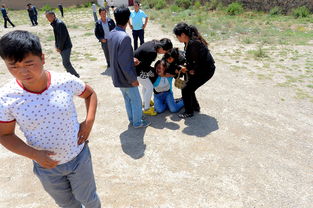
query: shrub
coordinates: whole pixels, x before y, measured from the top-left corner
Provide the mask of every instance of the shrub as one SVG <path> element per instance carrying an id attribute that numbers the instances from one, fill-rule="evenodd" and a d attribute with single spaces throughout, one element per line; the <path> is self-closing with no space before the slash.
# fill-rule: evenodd
<path id="1" fill-rule="evenodd" d="M 44 5 L 41 9 L 41 11 L 51 11 L 54 9 L 49 5 L 48 4 Z"/>
<path id="2" fill-rule="evenodd" d="M 244 10 L 242 4 L 241 4 L 237 2 L 233 2 L 235 3 L 231 3 L 230 6 L 229 4 L 226 10 L 226 12 L 230 15 L 237 15 L 243 13 Z"/>
<path id="3" fill-rule="evenodd" d="M 194 6 L 197 10 L 198 9 L 202 6 L 201 5 L 200 1 L 195 1 Z"/>
<path id="4" fill-rule="evenodd" d="M 271 9 L 269 13 L 271 16 L 280 15 L 282 14 L 282 9 L 279 7 L 275 7 Z"/>
<path id="5" fill-rule="evenodd" d="M 309 10 L 306 6 L 304 6 L 294 9 L 292 13 L 293 13 L 293 16 L 297 17 L 295 18 L 299 18 L 308 17 L 310 15 L 310 11 Z"/>
<path id="6" fill-rule="evenodd" d="M 209 10 L 215 10 L 221 7 L 222 7 L 222 3 L 218 0 L 211 0 L 210 2 L 206 2 L 206 6 L 207 6 Z"/>
<path id="7" fill-rule="evenodd" d="M 158 10 L 162 9 L 166 7 L 166 3 L 165 0 L 158 0 L 155 6 L 156 9 Z"/>
<path id="8" fill-rule="evenodd" d="M 186 9 L 188 9 L 191 5 L 191 1 L 189 0 L 176 0 L 176 4 L 180 7 Z"/>
<path id="9" fill-rule="evenodd" d="M 170 8 L 171 11 L 173 12 L 177 12 L 181 10 L 181 8 L 176 5 L 172 5 Z"/>

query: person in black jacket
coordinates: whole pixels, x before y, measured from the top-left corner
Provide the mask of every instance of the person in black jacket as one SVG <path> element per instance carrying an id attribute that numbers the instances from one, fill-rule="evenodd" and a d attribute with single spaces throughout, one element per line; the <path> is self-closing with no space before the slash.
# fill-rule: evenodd
<path id="1" fill-rule="evenodd" d="M 35 6 L 34 6 L 30 3 L 27 4 L 27 9 L 29 16 L 30 19 L 33 26 L 34 26 L 38 25 L 37 18 L 38 13 Z"/>
<path id="2" fill-rule="evenodd" d="M 193 117 L 194 111 L 198 112 L 200 111 L 200 107 L 195 94 L 195 91 L 212 77 L 215 71 L 215 61 L 211 55 L 206 42 L 199 33 L 196 27 L 189 25 L 185 23 L 178 23 L 173 30 L 173 31 L 179 41 L 185 44 L 186 67 L 182 67 L 182 72 L 189 74 L 189 79 L 185 88 L 182 89 L 182 96 L 185 106 L 185 112 L 177 115 L 181 118 Z"/>
<path id="3" fill-rule="evenodd" d="M 136 70 L 139 82 L 142 86 L 142 93 L 144 110 L 143 112 L 144 114 L 153 116 L 157 114 L 152 107 L 150 109 L 150 102 L 152 95 L 153 91 L 153 87 L 152 83 L 149 78 L 155 75 L 154 69 L 151 65 L 156 58 L 158 54 L 164 54 L 173 47 L 171 40 L 167 38 L 164 38 L 160 40 L 154 40 L 143 43 L 139 48 L 134 51 L 134 55 Z"/>
<path id="4" fill-rule="evenodd" d="M 1 12 L 4 20 L 4 28 L 7 28 L 7 22 L 8 22 L 13 26 L 11 27 L 15 27 L 15 26 L 10 20 L 7 14 L 8 14 L 5 8 L 5 4 L 2 4 Z"/>
<path id="5" fill-rule="evenodd" d="M 115 27 L 116 26 L 114 21 L 110 18 L 106 16 L 107 11 L 106 10 L 104 7 L 100 7 L 102 8 L 99 8 L 99 14 L 101 18 L 96 22 L 95 27 L 95 35 L 101 44 L 107 62 L 107 66 L 109 69 L 110 65 L 110 59 L 108 47 L 107 42 L 108 36 L 110 31 L 114 29 Z"/>
<path id="6" fill-rule="evenodd" d="M 63 5 L 60 3 L 58 4 L 58 8 L 60 11 L 62 18 L 64 17 Z"/>
<path id="7" fill-rule="evenodd" d="M 61 54 L 63 66 L 66 68 L 66 71 L 74 75 L 79 78 L 80 77 L 72 65 L 70 61 L 71 50 L 72 46 L 71 40 L 66 26 L 63 21 L 62 21 L 57 18 L 56 19 L 55 13 L 51 11 L 47 11 L 46 13 L 46 17 L 49 22 L 50 22 L 54 32 L 55 40 L 55 46 L 57 51 Z"/>

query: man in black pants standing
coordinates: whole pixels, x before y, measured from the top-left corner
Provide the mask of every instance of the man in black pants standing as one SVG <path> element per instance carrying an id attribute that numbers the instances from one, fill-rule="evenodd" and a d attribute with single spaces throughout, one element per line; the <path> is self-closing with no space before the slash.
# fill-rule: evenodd
<path id="1" fill-rule="evenodd" d="M 80 76 L 76 71 L 72 65 L 70 61 L 71 50 L 72 46 L 71 40 L 66 26 L 63 21 L 62 21 L 57 18 L 56 19 L 55 13 L 51 11 L 47 11 L 46 13 L 46 17 L 49 22 L 50 22 L 54 32 L 55 40 L 55 46 L 57 51 L 61 54 L 63 65 L 66 69 L 66 71 L 79 78 Z"/>
<path id="2" fill-rule="evenodd" d="M 10 20 L 7 14 L 8 14 L 5 8 L 5 4 L 2 4 L 1 8 L 2 6 L 1 10 L 4 21 L 4 28 L 7 28 L 7 22 L 9 22 L 10 23 L 12 27 L 16 27 L 15 26 Z"/>
<path id="3" fill-rule="evenodd" d="M 106 10 L 104 7 L 100 7 L 102 8 L 99 8 L 99 14 L 101 18 L 96 22 L 95 27 L 95 35 L 101 44 L 107 62 L 107 66 L 109 69 L 110 65 L 110 59 L 108 47 L 107 42 L 108 36 L 111 30 L 113 30 L 115 27 L 115 23 L 111 18 L 107 17 L 106 16 L 107 11 Z"/>
<path id="4" fill-rule="evenodd" d="M 32 25 L 34 26 L 38 25 L 37 18 L 38 13 L 35 6 L 34 6 L 30 3 L 27 4 L 27 9 Z"/>

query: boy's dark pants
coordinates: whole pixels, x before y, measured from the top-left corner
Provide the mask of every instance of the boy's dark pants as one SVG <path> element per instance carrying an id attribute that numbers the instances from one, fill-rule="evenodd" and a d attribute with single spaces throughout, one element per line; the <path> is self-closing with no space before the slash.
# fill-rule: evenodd
<path id="1" fill-rule="evenodd" d="M 10 20 L 8 16 L 2 18 L 4 18 L 4 28 L 7 28 L 7 22 L 9 22 L 10 23 L 12 27 L 16 27 L 15 26 Z"/>

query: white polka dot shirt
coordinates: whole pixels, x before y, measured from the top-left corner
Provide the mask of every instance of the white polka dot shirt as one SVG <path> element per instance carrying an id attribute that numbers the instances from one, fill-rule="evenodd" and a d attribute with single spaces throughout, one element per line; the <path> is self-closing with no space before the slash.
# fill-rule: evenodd
<path id="1" fill-rule="evenodd" d="M 24 135 L 26 139 L 27 144 L 38 150 L 47 150 L 55 152 L 57 154 L 50 157 L 55 160 L 60 161 L 59 165 L 65 163 L 75 158 L 81 152 L 83 145 L 77 145 L 78 138 L 79 124 L 77 119 L 77 115 L 73 100 L 74 95 L 81 95 L 85 89 L 85 83 L 71 74 L 67 73 L 48 72 L 49 76 L 49 82 L 47 88 L 43 91 L 39 93 L 29 91 L 25 89 L 14 79 L 0 89 L 0 122 L 11 122 L 16 121 Z"/>

